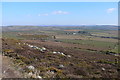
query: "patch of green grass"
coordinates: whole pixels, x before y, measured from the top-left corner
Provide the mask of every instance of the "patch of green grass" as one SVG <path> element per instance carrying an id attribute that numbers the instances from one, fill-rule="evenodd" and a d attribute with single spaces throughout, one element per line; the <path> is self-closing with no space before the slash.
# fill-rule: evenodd
<path id="1" fill-rule="evenodd" d="M 18 32 L 3 32 L 2 37 L 4 38 L 17 39 L 25 39 L 23 38 L 18 36 L 17 33 Z"/>
<path id="2" fill-rule="evenodd" d="M 113 42 L 108 42 L 102 41 L 88 40 L 76 40 L 72 39 L 74 40 L 66 39 L 62 39 L 64 40 L 58 40 L 62 42 L 69 43 L 77 44 L 90 46 L 93 47 L 91 46 L 95 47 L 99 47 L 102 48 L 100 47 L 104 48 L 108 48 L 113 49 L 115 45 L 115 43 Z"/>
<path id="3" fill-rule="evenodd" d="M 109 50 L 109 51 L 117 53 L 120 53 L 119 49 L 118 49 L 120 46 L 120 45 L 118 45 L 113 48 L 114 49 Z"/>

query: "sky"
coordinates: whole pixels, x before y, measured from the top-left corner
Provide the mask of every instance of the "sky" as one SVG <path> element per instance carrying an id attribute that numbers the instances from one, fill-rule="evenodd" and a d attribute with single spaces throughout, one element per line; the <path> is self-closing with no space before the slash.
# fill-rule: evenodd
<path id="1" fill-rule="evenodd" d="M 94 25 L 98 24 L 100 25 L 104 24 L 111 25 L 117 25 L 118 23 L 118 3 L 116 2 L 3 2 L 2 5 L 2 22 L 3 26 L 10 25 Z"/>

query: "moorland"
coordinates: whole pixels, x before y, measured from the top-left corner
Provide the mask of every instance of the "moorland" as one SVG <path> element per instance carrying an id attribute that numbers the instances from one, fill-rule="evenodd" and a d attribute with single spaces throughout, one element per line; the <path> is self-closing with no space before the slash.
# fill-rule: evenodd
<path id="1" fill-rule="evenodd" d="M 20 75 L 24 78 L 117 78 L 118 76 L 118 71 L 120 70 L 118 60 L 120 53 L 118 49 L 119 45 L 118 39 L 119 41 L 118 32 L 118 28 L 117 26 L 109 25 L 101 25 L 81 26 L 78 25 L 74 26 L 62 26 L 54 25 L 52 26 L 3 26 L 2 31 L 2 51 L 3 57 L 6 57 L 10 59 L 9 61 L 13 63 L 13 67 L 14 66 L 16 71 L 18 71 L 23 75 Z M 3 62 L 4 64 L 4 59 Z M 4 70 L 3 73 L 4 75 Z"/>

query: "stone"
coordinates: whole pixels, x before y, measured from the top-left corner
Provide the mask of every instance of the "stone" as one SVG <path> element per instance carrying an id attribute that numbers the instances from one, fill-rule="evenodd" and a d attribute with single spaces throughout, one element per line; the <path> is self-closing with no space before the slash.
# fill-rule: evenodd
<path id="1" fill-rule="evenodd" d="M 64 56 L 66 55 L 63 53 L 59 53 Z"/>
<path id="2" fill-rule="evenodd" d="M 42 47 L 42 50 L 46 50 L 46 48 L 44 47 Z"/>
<path id="3" fill-rule="evenodd" d="M 63 68 L 65 66 L 63 65 L 59 65 L 59 67 Z"/>
<path id="4" fill-rule="evenodd" d="M 28 66 L 28 69 L 33 70 L 35 69 L 34 66 L 30 65 L 32 66 Z"/>
<path id="5" fill-rule="evenodd" d="M 103 71 L 105 71 L 105 68 L 102 68 Z"/>
<path id="6" fill-rule="evenodd" d="M 34 74 L 31 72 L 29 72 L 28 75 L 30 77 Z"/>
<path id="7" fill-rule="evenodd" d="M 42 77 L 38 75 L 36 78 L 38 78 L 42 79 Z"/>
<path id="8" fill-rule="evenodd" d="M 57 52 L 59 54 L 62 52 Z"/>
<path id="9" fill-rule="evenodd" d="M 20 45 L 22 43 L 17 43 Z"/>
<path id="10" fill-rule="evenodd" d="M 58 53 L 54 51 L 53 53 L 55 54 Z"/>
<path id="11" fill-rule="evenodd" d="M 69 56 L 68 54 L 67 57 L 71 58 L 70 54 Z"/>

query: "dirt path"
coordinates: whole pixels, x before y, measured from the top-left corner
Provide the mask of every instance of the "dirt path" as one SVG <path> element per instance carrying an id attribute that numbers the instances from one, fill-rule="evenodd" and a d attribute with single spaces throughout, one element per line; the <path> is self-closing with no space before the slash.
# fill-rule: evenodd
<path id="1" fill-rule="evenodd" d="M 12 62 L 10 58 L 3 56 L 2 59 L 2 77 L 5 78 L 22 78 L 21 73 L 19 71 L 15 70 L 15 67 L 14 67 Z"/>

